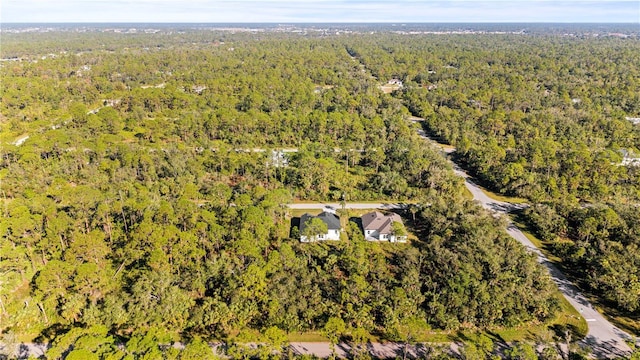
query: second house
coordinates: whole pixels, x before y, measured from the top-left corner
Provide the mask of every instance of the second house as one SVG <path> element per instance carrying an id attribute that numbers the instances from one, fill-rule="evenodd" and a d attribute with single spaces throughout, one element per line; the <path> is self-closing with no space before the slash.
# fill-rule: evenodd
<path id="1" fill-rule="evenodd" d="M 405 242 L 407 239 L 407 235 L 400 216 L 394 213 L 384 214 L 376 211 L 365 214 L 361 217 L 365 240 L 374 241 Z"/>

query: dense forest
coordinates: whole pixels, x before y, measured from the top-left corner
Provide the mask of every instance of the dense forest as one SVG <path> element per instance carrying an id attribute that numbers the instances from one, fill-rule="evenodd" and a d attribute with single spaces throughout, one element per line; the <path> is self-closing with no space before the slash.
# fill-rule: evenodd
<path id="1" fill-rule="evenodd" d="M 634 39 L 605 38 L 579 39 L 556 37 L 526 37 L 506 35 L 493 37 L 471 37 L 460 36 L 425 38 L 390 36 L 383 42 L 363 39 L 351 49 L 378 78 L 396 77 L 404 81 L 403 89 L 395 92 L 395 97 L 405 101 L 411 112 L 425 118 L 427 130 L 457 148 L 456 157 L 486 185 L 498 192 L 527 198 L 535 205 L 524 211 L 524 216 L 538 236 L 550 243 L 549 249 L 562 259 L 564 268 L 606 302 L 637 319 L 640 315 L 640 238 L 638 230 L 640 215 L 640 168 L 623 160 L 640 157 L 640 127 L 627 119 L 639 117 L 640 110 L 640 43 Z"/>
<path id="2" fill-rule="evenodd" d="M 623 118 L 640 112 L 638 84 L 639 43 L 611 40 L 561 42 L 555 38 L 358 36 L 334 37 L 195 31 L 175 34 L 43 33 L 3 34 L 3 57 L 14 58 L 0 63 L 1 91 L 0 116 L 2 221 L 0 225 L 0 321 L 3 337 L 52 343 L 46 357 L 89 358 L 194 358 L 209 341 L 269 343 L 274 346 L 255 356 L 270 357 L 292 333 L 321 333 L 333 343 L 341 339 L 409 341 L 414 332 L 509 328 L 552 321 L 561 307 L 553 283 L 534 257 L 503 231 L 504 224 L 464 196 L 463 185 L 441 153 L 418 137 L 408 118 L 411 113 L 426 117 L 429 129 L 458 147 L 458 154 L 479 177 L 501 191 L 527 197 L 537 204 L 525 212 L 538 233 L 559 243 L 554 249 L 576 273 L 582 272 L 596 291 L 629 312 L 638 312 L 639 214 L 640 182 L 638 168 L 619 166 L 621 149 L 638 152 L 640 131 Z M 355 224 L 348 225 L 342 241 L 334 244 L 302 244 L 290 236 L 291 214 L 287 205 L 296 200 L 408 201 L 417 203 L 403 217 L 417 237 L 408 244 L 393 246 L 366 242 Z M 379 85 L 392 77 L 404 80 L 404 88 L 389 95 L 379 91 Z M 161 345 L 176 341 L 187 343 L 184 349 Z"/>

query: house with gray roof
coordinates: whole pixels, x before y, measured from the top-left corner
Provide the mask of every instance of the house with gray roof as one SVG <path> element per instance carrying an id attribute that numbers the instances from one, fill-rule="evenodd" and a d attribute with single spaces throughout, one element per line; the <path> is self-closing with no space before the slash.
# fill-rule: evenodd
<path id="1" fill-rule="evenodd" d="M 340 219 L 333 211 L 324 211 L 316 216 L 306 213 L 301 216 L 299 228 L 300 232 L 300 241 L 303 242 L 322 241 L 331 240 L 340 240 L 341 224 Z M 305 230 L 310 220 L 315 218 L 321 220 L 327 227 L 327 232 L 323 234 L 319 234 L 311 238 L 305 234 Z"/>
<path id="2" fill-rule="evenodd" d="M 406 231 L 403 235 L 399 235 L 394 232 L 393 222 L 403 225 L 401 217 L 394 213 L 385 214 L 375 211 L 363 215 L 361 218 L 365 239 L 371 241 L 407 242 Z"/>

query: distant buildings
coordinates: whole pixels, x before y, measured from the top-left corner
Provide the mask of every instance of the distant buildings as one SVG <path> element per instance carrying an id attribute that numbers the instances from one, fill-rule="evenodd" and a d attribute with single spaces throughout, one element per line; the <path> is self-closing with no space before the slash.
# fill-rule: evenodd
<path id="1" fill-rule="evenodd" d="M 267 161 L 267 165 L 269 166 L 280 167 L 287 167 L 289 163 L 288 157 L 286 155 L 285 157 L 285 152 L 283 151 L 272 150 L 270 156 Z"/>
<path id="2" fill-rule="evenodd" d="M 626 120 L 630 121 L 634 124 L 640 124 L 640 117 L 626 117 Z"/>
<path id="3" fill-rule="evenodd" d="M 401 87 L 403 87 L 403 82 L 400 80 L 395 78 L 388 81 L 388 85 L 395 85 Z"/>
<path id="4" fill-rule="evenodd" d="M 625 149 L 622 149 L 618 151 L 622 154 L 623 158 L 621 163 L 620 163 L 616 165 L 625 166 L 640 166 L 640 158 L 638 155 L 631 152 Z"/>

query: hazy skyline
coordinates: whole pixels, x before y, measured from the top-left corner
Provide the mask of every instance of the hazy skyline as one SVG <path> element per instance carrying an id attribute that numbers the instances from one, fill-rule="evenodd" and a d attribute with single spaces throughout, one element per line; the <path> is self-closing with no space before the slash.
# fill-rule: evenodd
<path id="1" fill-rule="evenodd" d="M 594 1 L 565 0 L 561 1 L 539 0 L 495 0 L 491 1 L 433 0 L 376 0 L 372 1 L 356 0 L 308 0 L 299 1 L 269 0 L 263 1 L 249 0 L 31 0 L 3 0 L 0 6 L 0 19 L 3 23 L 20 22 L 223 22 L 443 22 L 575 22 L 624 23 L 640 23 L 640 0 Z"/>

